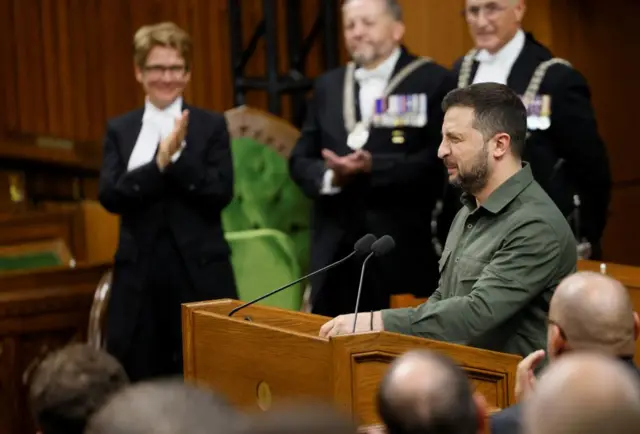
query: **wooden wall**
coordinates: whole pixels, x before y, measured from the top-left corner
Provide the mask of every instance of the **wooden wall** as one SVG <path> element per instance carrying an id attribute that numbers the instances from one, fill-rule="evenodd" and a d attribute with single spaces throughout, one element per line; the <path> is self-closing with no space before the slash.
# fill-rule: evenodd
<path id="1" fill-rule="evenodd" d="M 640 148 L 634 135 L 640 97 L 639 68 L 630 61 L 635 55 L 639 41 L 635 27 L 636 18 L 640 13 L 640 2 L 633 0 L 611 0 L 605 8 L 599 0 L 553 0 L 553 9 L 551 0 L 528 1 L 528 9 L 523 26 L 525 30 L 533 32 L 537 39 L 549 46 L 557 56 L 566 58 L 585 75 L 591 87 L 593 101 L 600 128 L 609 152 L 614 182 L 610 214 L 603 245 L 606 260 L 626 264 L 640 265 L 640 249 L 634 237 L 640 236 L 640 230 L 635 222 L 640 211 L 640 170 L 636 169 L 640 161 Z M 427 55 L 448 66 L 472 47 L 466 24 L 461 14 L 465 0 L 399 0 L 404 9 L 407 28 L 406 45 L 418 54 Z"/>
<path id="2" fill-rule="evenodd" d="M 609 219 L 605 234 L 604 250 L 608 260 L 621 263 L 640 265 L 640 244 L 634 239 L 640 235 L 637 221 L 640 210 L 640 148 L 636 135 L 640 96 L 640 69 L 634 61 L 640 41 L 637 31 L 636 17 L 640 15 L 640 2 L 633 0 L 614 0 L 603 6 L 602 2 L 594 0 L 562 0 L 554 0 L 554 8 L 551 17 L 553 32 L 553 48 L 557 53 L 573 62 L 589 80 L 592 89 L 594 105 L 598 116 L 600 130 L 606 142 L 610 157 L 614 183 Z"/>

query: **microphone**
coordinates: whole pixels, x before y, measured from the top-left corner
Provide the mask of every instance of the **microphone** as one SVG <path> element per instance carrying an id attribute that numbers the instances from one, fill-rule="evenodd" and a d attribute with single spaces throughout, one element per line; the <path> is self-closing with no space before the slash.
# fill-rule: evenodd
<path id="1" fill-rule="evenodd" d="M 362 266 L 355 308 L 353 328 L 353 334 L 356 330 L 357 318 L 363 282 L 363 279 L 366 265 L 369 259 L 374 255 L 378 257 L 383 256 L 395 248 L 395 241 L 390 235 L 384 235 L 371 245 L 371 252 L 365 259 Z"/>
<path id="2" fill-rule="evenodd" d="M 255 299 L 238 306 L 230 311 L 228 315 L 230 317 L 235 313 L 244 308 L 254 304 L 279 292 L 296 284 L 305 279 L 330 269 L 343 263 L 355 255 L 362 256 L 370 252 L 377 239 L 373 234 L 367 234 L 357 241 L 354 246 L 354 251 L 345 257 L 320 269 L 315 271 L 261 296 Z"/>

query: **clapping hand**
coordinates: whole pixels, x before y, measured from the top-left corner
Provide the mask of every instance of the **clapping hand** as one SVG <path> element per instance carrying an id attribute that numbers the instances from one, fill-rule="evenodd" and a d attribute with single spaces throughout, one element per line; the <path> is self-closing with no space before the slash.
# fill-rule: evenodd
<path id="1" fill-rule="evenodd" d="M 158 153 L 156 160 L 159 168 L 164 169 L 169 163 L 172 156 L 182 148 L 182 144 L 185 138 L 188 126 L 189 114 L 188 110 L 184 110 L 181 116 L 176 120 L 173 131 L 160 143 Z"/>
<path id="2" fill-rule="evenodd" d="M 358 173 L 363 173 L 371 171 L 372 158 L 370 152 L 363 150 L 358 150 L 346 156 L 340 156 L 328 149 L 322 149 L 322 157 L 324 158 L 327 168 L 332 169 L 339 179 L 343 179 Z"/>
<path id="3" fill-rule="evenodd" d="M 537 366 L 545 357 L 545 350 L 538 350 L 533 352 L 523 359 L 518 365 L 516 373 L 515 395 L 517 401 L 521 401 L 527 398 L 531 394 L 535 387 L 536 379 L 534 371 Z"/>

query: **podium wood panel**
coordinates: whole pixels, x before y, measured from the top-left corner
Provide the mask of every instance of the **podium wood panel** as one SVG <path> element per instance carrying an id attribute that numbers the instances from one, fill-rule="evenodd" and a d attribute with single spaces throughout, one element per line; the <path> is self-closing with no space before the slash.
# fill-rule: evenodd
<path id="1" fill-rule="evenodd" d="M 516 365 L 521 357 L 388 332 L 370 332 L 327 338 L 318 337 L 319 328 L 329 319 L 322 316 L 264 306 L 251 306 L 229 317 L 228 312 L 241 303 L 233 300 L 217 300 L 183 305 L 183 333 L 185 378 L 223 394 L 235 405 L 246 410 L 265 410 L 274 404 L 305 398 L 331 402 L 357 416 L 362 424 L 374 424 L 379 422 L 375 404 L 375 397 L 378 385 L 388 366 L 397 356 L 411 349 L 424 348 L 446 354 L 458 363 L 467 373 L 476 390 L 483 394 L 492 408 L 503 408 L 512 404 Z"/>

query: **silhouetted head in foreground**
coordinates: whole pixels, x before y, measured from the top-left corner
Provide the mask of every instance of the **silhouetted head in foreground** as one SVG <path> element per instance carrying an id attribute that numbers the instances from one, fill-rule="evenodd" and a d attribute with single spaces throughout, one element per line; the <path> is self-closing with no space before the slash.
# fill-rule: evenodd
<path id="1" fill-rule="evenodd" d="M 113 396 L 109 401 L 88 423 L 87 434 L 176 434 L 180 433 L 199 434 L 229 434 L 237 432 L 241 420 L 234 410 L 223 400 L 207 390 L 203 390 L 177 380 L 164 380 L 137 384 L 128 388 Z"/>
<path id="2" fill-rule="evenodd" d="M 486 405 L 482 397 L 473 393 L 467 376 L 461 368 L 448 358 L 437 353 L 426 351 L 411 351 L 396 359 L 387 372 L 380 386 L 378 397 L 379 413 L 390 434 L 475 434 L 483 431 L 486 417 Z"/>

